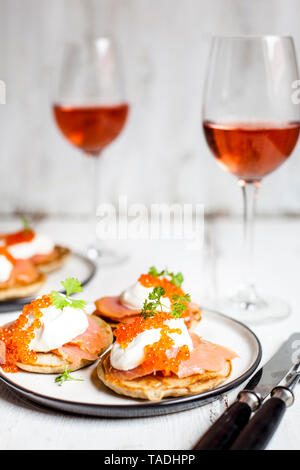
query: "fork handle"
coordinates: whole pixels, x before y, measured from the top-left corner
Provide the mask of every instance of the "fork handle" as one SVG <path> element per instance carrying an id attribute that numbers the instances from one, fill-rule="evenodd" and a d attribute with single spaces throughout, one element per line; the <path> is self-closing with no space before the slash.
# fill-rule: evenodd
<path id="1" fill-rule="evenodd" d="M 212 426 L 196 444 L 193 448 L 193 450 L 228 450 L 238 435 L 248 422 L 251 414 L 251 407 L 246 403 L 237 401 L 228 408 Z"/>
<path id="2" fill-rule="evenodd" d="M 264 450 L 280 423 L 286 409 L 286 405 L 284 401 L 277 397 L 273 397 L 268 400 L 262 406 L 255 414 L 230 448 L 230 450 Z"/>

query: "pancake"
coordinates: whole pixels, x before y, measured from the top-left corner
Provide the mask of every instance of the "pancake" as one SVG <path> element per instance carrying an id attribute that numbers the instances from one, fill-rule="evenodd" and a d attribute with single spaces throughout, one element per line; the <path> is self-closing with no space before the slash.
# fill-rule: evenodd
<path id="1" fill-rule="evenodd" d="M 84 357 L 71 361 L 64 358 L 52 352 L 46 353 L 37 353 L 38 360 L 32 364 L 25 364 L 17 362 L 16 365 L 21 369 L 29 372 L 45 374 L 56 374 L 63 373 L 66 365 L 70 371 L 74 371 L 82 368 L 95 362 L 100 354 L 102 354 L 109 346 L 113 340 L 113 336 L 112 331 L 109 325 L 99 317 L 92 315 L 91 317 L 101 329 L 104 335 L 104 339 L 96 353 L 96 357 L 90 358 Z"/>
<path id="2" fill-rule="evenodd" d="M 57 245 L 55 247 L 56 256 L 52 259 L 50 261 L 34 262 L 35 266 L 39 269 L 39 271 L 45 274 L 50 273 L 57 270 L 63 266 L 71 254 L 71 250 L 68 249 L 68 248 Z"/>
<path id="3" fill-rule="evenodd" d="M 187 396 L 204 392 L 215 388 L 229 377 L 232 369 L 231 360 L 227 360 L 223 369 L 218 371 L 206 371 L 201 374 L 196 374 L 183 378 L 179 378 L 174 375 L 165 377 L 159 374 L 155 375 L 153 374 L 130 380 L 125 380 L 118 377 L 114 377 L 109 373 L 110 367 L 110 351 L 101 360 L 97 368 L 97 373 L 100 380 L 109 388 L 118 394 L 152 401 L 159 401 L 167 397 L 172 397 Z"/>
<path id="4" fill-rule="evenodd" d="M 37 280 L 29 284 L 17 283 L 13 286 L 0 288 L 0 301 L 3 301 L 28 297 L 36 293 L 42 286 L 46 282 L 46 277 L 43 273 L 39 273 Z"/>

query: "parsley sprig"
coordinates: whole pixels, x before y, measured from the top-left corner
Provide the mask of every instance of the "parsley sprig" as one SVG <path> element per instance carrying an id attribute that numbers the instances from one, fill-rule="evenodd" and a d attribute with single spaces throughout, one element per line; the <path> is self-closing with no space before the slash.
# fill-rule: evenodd
<path id="1" fill-rule="evenodd" d="M 161 297 L 166 294 L 165 293 L 165 289 L 161 287 L 158 286 L 153 289 L 153 291 L 149 293 L 148 299 L 145 299 L 141 313 L 141 314 L 145 319 L 150 317 L 157 313 L 157 309 L 160 308 L 161 312 L 163 312 L 163 305 L 161 301 Z"/>
<path id="2" fill-rule="evenodd" d="M 172 297 L 173 301 L 174 301 L 172 305 L 171 313 L 175 318 L 179 318 L 184 311 L 185 311 L 187 307 L 187 302 L 188 304 L 191 300 L 190 294 L 185 294 L 184 296 L 180 297 L 179 295 L 175 294 Z"/>
<path id="3" fill-rule="evenodd" d="M 71 370 L 66 367 L 65 365 L 63 374 L 60 375 L 55 378 L 55 383 L 58 383 L 59 386 L 63 386 L 61 385 L 66 381 L 70 380 L 77 381 L 83 381 L 83 379 L 77 379 L 75 378 L 70 375 L 71 371 Z"/>
<path id="4" fill-rule="evenodd" d="M 146 319 L 156 314 L 159 309 L 162 313 L 164 310 L 164 306 L 161 299 L 166 293 L 164 288 L 160 287 L 155 287 L 150 293 L 148 297 L 145 301 L 140 315 Z M 187 303 L 191 301 L 191 298 L 189 294 L 186 294 L 182 297 L 175 293 L 172 297 L 173 302 L 171 306 L 170 314 L 176 318 L 180 318 L 182 313 L 187 309 Z"/>
<path id="5" fill-rule="evenodd" d="M 182 284 L 184 280 L 183 274 L 180 272 L 177 273 L 169 272 L 167 268 L 159 272 L 155 266 L 151 266 L 148 272 L 148 274 L 152 275 L 154 277 L 169 276 L 170 278 L 170 282 L 177 286 L 177 287 L 181 287 Z"/>
<path id="6" fill-rule="evenodd" d="M 23 226 L 23 230 L 24 232 L 28 232 L 30 229 L 30 224 L 27 218 L 23 216 L 21 218 L 21 222 Z"/>
<path id="7" fill-rule="evenodd" d="M 81 284 L 78 279 L 74 278 L 67 278 L 66 280 L 61 282 L 66 292 L 66 295 L 61 294 L 58 292 L 53 290 L 50 297 L 52 305 L 61 310 L 65 307 L 69 306 L 74 308 L 78 308 L 83 309 L 86 305 L 86 301 L 83 300 L 73 299 L 69 297 L 71 294 L 76 293 L 82 292 L 82 288 Z"/>

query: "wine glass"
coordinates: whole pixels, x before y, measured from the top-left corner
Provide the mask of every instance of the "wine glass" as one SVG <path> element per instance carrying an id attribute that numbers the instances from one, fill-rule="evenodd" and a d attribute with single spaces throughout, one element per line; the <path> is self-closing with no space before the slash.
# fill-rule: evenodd
<path id="1" fill-rule="evenodd" d="M 290 156 L 298 140 L 300 125 L 299 106 L 292 103 L 292 82 L 298 79 L 298 72 L 294 45 L 292 37 L 268 36 L 253 37 L 249 36 L 213 38 L 205 85 L 203 111 L 203 129 L 208 146 L 221 167 L 236 177 L 242 190 L 244 210 L 244 232 L 242 281 L 234 297 L 217 301 L 217 307 L 222 311 L 247 323 L 260 323 L 285 318 L 289 313 L 289 307 L 284 301 L 259 295 L 254 286 L 252 265 L 253 253 L 253 220 L 258 190 L 263 177 L 275 170 Z"/>
<path id="2" fill-rule="evenodd" d="M 92 219 L 95 226 L 93 239 L 87 250 L 87 256 L 95 261 L 99 259 L 105 264 L 117 261 L 116 253 L 100 247 L 96 234 L 98 197 L 99 167 L 100 157 L 104 149 L 119 136 L 127 119 L 129 108 L 125 98 L 121 68 L 112 39 L 108 37 L 100 37 L 95 40 L 87 40 L 83 42 L 66 45 L 60 70 L 54 98 L 53 110 L 55 119 L 58 127 L 67 140 L 90 158 L 93 172 L 93 186 Z"/>

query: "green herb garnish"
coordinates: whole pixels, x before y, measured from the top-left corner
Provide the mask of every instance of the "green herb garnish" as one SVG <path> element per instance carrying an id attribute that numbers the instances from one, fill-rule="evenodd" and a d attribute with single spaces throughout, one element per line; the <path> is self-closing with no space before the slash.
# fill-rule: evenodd
<path id="1" fill-rule="evenodd" d="M 66 297 L 56 291 L 52 291 L 51 294 L 50 298 L 51 300 L 51 304 L 56 307 L 54 308 L 61 309 L 61 310 L 65 307 L 69 305 L 69 303 Z"/>
<path id="2" fill-rule="evenodd" d="M 159 271 L 155 268 L 157 267 L 151 266 L 149 269 L 148 274 L 152 275 L 154 277 L 160 277 L 165 274 L 166 270 L 162 270 L 161 272 L 157 272 Z"/>
<path id="3" fill-rule="evenodd" d="M 181 272 L 178 272 L 177 274 L 170 272 L 169 272 L 167 268 L 159 272 L 155 266 L 151 266 L 148 272 L 148 274 L 152 275 L 154 277 L 168 276 L 172 279 L 169 281 L 178 287 L 182 287 L 181 286 L 184 280 L 184 278 Z"/>
<path id="4" fill-rule="evenodd" d="M 52 305 L 61 310 L 65 307 L 69 306 L 74 308 L 78 308 L 83 309 L 86 305 L 86 301 L 82 300 L 73 299 L 68 296 L 74 293 L 82 292 L 82 287 L 78 279 L 74 278 L 69 278 L 61 282 L 66 292 L 66 296 L 56 291 L 52 291 L 50 297 Z"/>
<path id="5" fill-rule="evenodd" d="M 172 304 L 171 315 L 175 317 L 175 318 L 179 318 L 184 311 L 186 310 L 187 306 L 186 304 L 191 301 L 191 299 L 190 294 L 187 294 L 181 297 L 179 295 L 175 294 L 172 297 L 174 303 Z"/>
<path id="6" fill-rule="evenodd" d="M 164 310 L 164 306 L 161 299 L 165 294 L 165 289 L 161 287 L 155 287 L 148 297 L 145 301 L 140 315 L 146 319 L 158 313 L 157 311 L 159 308 L 162 313 Z M 184 295 L 182 297 L 176 294 L 175 293 L 172 297 L 173 302 L 171 308 L 170 314 L 175 318 L 179 318 L 184 311 L 186 310 L 187 306 L 186 304 L 192 300 L 189 294 Z"/>
<path id="7" fill-rule="evenodd" d="M 59 383 L 58 384 L 60 387 L 64 382 L 69 380 L 78 381 L 83 381 L 83 379 L 78 379 L 74 378 L 70 375 L 71 371 L 71 370 L 66 367 L 65 365 L 63 374 L 62 374 L 55 378 L 55 383 Z"/>
<path id="8" fill-rule="evenodd" d="M 81 284 L 78 279 L 74 278 L 69 278 L 64 281 L 61 282 L 66 291 L 67 296 L 71 295 L 73 293 L 77 293 L 82 292 L 82 288 Z"/>
<path id="9" fill-rule="evenodd" d="M 30 225 L 28 219 L 26 217 L 22 216 L 21 219 L 22 224 L 23 226 L 23 230 L 24 232 L 28 232 L 30 229 Z"/>
<path id="10" fill-rule="evenodd" d="M 149 301 L 146 299 L 144 302 L 142 310 L 140 314 L 145 319 L 150 317 L 157 313 L 157 309 L 160 308 L 161 312 L 163 311 L 163 305 L 161 302 L 161 297 L 166 294 L 165 293 L 165 289 L 161 287 L 157 286 L 153 290 L 149 295 L 148 297 Z"/>

